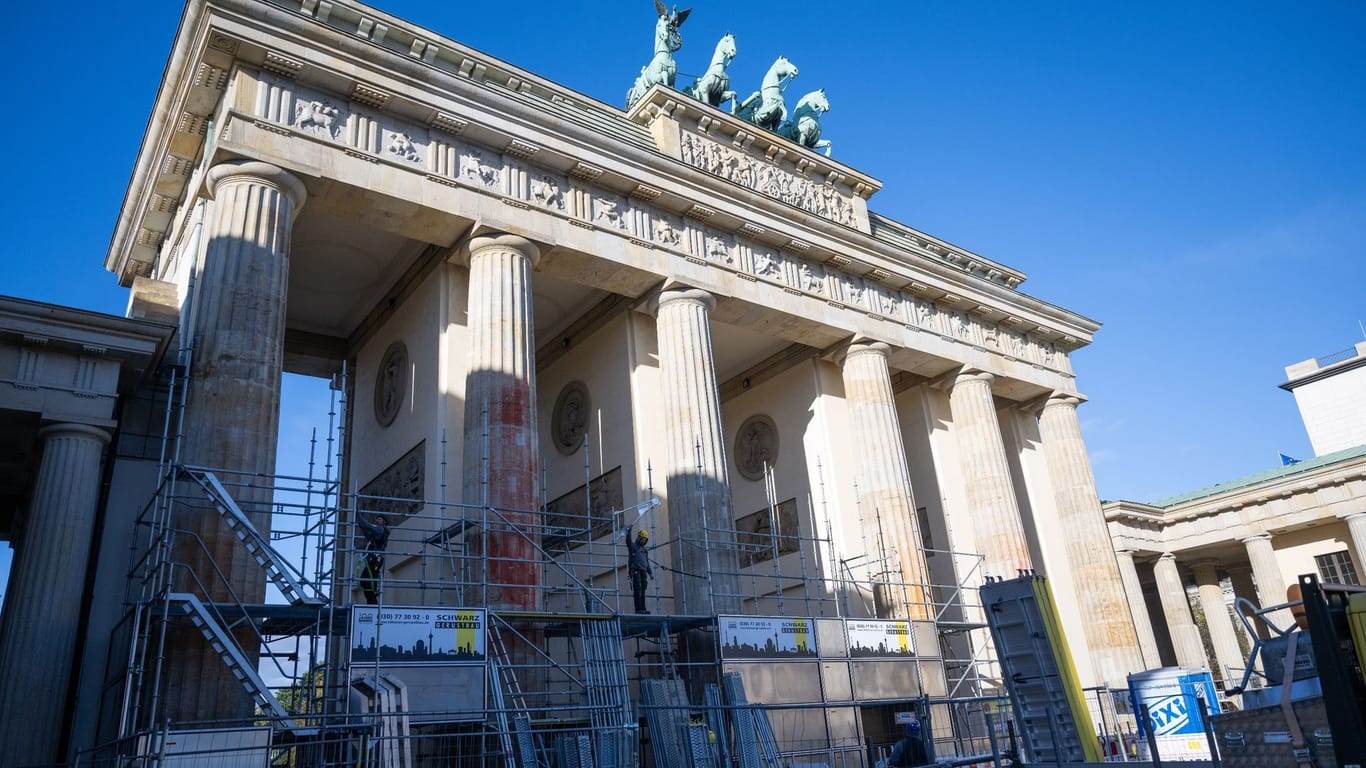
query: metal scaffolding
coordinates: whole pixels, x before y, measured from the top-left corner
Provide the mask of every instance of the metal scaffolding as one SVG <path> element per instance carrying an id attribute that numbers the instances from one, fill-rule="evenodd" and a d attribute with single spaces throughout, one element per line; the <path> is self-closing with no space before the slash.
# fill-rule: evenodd
<path id="1" fill-rule="evenodd" d="M 649 614 L 632 614 L 623 529 L 660 502 L 653 495 L 626 509 L 595 509 L 586 461 L 582 516 L 451 503 L 445 497 L 444 435 L 440 499 L 374 495 L 342 489 L 344 380 L 336 383 L 325 438 L 311 440 L 308 476 L 262 476 L 177 464 L 182 369 L 169 367 L 159 483 L 138 518 L 128 569 L 127 613 L 110 639 L 101 746 L 83 756 L 92 764 L 182 748 L 235 754 L 264 749 L 273 765 L 635 766 L 774 766 L 794 758 L 834 766 L 866 766 L 901 733 L 897 718 L 913 713 L 927 723 L 938 755 L 980 754 L 995 715 L 997 727 L 1009 715 L 1000 687 L 978 641 L 976 591 L 961 584 L 926 585 L 937 621 L 916 637 L 917 651 L 896 662 L 862 661 L 844 644 L 844 621 L 877 618 L 879 603 L 906 592 L 881 546 L 841 558 L 828 528 L 820 532 L 811 498 L 794 531 L 780 513 L 772 472 L 766 472 L 768 531 L 757 535 L 707 523 L 674 540 L 648 522 L 655 566 L 682 578 L 710 579 L 717 573 L 673 573 L 677 547 L 733 548 L 738 569 L 723 580 L 741 587 L 727 602 L 740 606 L 738 617 L 793 617 L 820 639 L 822 665 L 787 667 L 803 673 L 834 663 L 844 678 L 812 673 L 810 688 L 791 694 L 721 648 L 724 615 L 676 613 L 671 591 L 656 579 L 648 596 Z M 254 705 L 254 717 L 240 722 L 167 723 L 163 671 L 173 628 L 193 627 L 216 650 Z M 269 583 L 264 603 L 241 600 L 220 567 L 207 579 L 182 561 L 186 551 L 214 563 L 202 538 L 174 523 L 189 514 L 215 517 Z M 383 514 L 394 519 L 371 606 L 363 600 L 366 547 L 358 522 Z M 428 640 L 406 641 L 400 614 L 476 631 L 480 646 L 453 651 Z M 534 558 L 500 560 L 488 537 L 513 537 L 530 545 Z M 508 590 L 533 590 L 535 610 L 511 610 L 485 599 Z M 243 509 L 235 499 L 247 487 L 273 491 L 270 510 Z M 904 670 L 905 689 L 878 689 L 866 668 Z M 968 573 L 976 556 L 943 553 Z M 496 576 L 520 571 L 535 576 L 501 583 Z M 420 666 L 410 659 L 436 657 L 457 660 Z M 265 518 L 271 529 L 258 531 L 251 520 Z"/>

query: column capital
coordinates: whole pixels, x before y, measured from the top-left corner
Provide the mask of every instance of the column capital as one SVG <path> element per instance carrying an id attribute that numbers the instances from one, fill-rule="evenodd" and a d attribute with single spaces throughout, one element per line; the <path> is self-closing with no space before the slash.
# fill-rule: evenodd
<path id="1" fill-rule="evenodd" d="M 457 251 L 456 260 L 468 267 L 471 256 L 490 250 L 512 251 L 521 254 L 529 260 L 533 269 L 538 265 L 541 257 L 541 250 L 535 243 L 526 238 L 514 234 L 495 232 L 487 232 L 473 236 Z"/>
<path id="2" fill-rule="evenodd" d="M 1158 560 L 1160 562 L 1175 562 L 1176 558 L 1175 554 L 1170 552 L 1164 552 L 1159 555 Z"/>
<path id="3" fill-rule="evenodd" d="M 959 385 L 977 381 L 983 381 L 989 386 L 998 378 L 992 373 L 976 368 L 964 367 L 957 370 L 946 373 L 932 380 L 930 386 L 941 391 L 950 392 Z"/>
<path id="4" fill-rule="evenodd" d="M 884 342 L 860 336 L 836 346 L 829 358 L 838 365 L 842 366 L 852 357 L 870 354 L 886 358 L 890 352 L 891 345 Z"/>
<path id="5" fill-rule="evenodd" d="M 289 199 L 292 205 L 291 217 L 297 215 L 307 198 L 307 191 L 302 181 L 295 175 L 273 164 L 252 160 L 234 160 L 214 165 L 207 173 L 208 196 L 212 199 L 216 197 L 220 187 L 234 179 L 245 179 L 255 183 L 260 183 L 275 187 Z"/>
<path id="6" fill-rule="evenodd" d="M 83 436 L 98 441 L 102 445 L 108 444 L 112 437 L 108 431 L 92 425 L 76 422 L 54 422 L 41 427 L 38 432 L 39 436 L 45 440 L 57 435 L 67 434 Z"/>
<path id="7" fill-rule="evenodd" d="M 702 305 L 709 312 L 715 308 L 716 298 L 710 291 L 681 284 L 674 284 L 665 286 L 650 303 L 651 312 L 657 316 L 659 312 L 665 305 L 677 302 L 690 302 Z"/>
<path id="8" fill-rule="evenodd" d="M 1269 533 L 1261 532 L 1251 533 L 1243 536 L 1238 539 L 1240 543 L 1244 544 L 1245 546 L 1254 541 L 1270 541 L 1272 537 Z"/>
<path id="9" fill-rule="evenodd" d="M 1339 519 L 1345 522 L 1349 522 L 1360 519 L 1366 519 L 1366 511 L 1358 511 L 1338 516 Z"/>
<path id="10" fill-rule="evenodd" d="M 1086 401 L 1086 398 L 1078 393 L 1072 392 L 1055 392 L 1047 397 L 1046 401 L 1042 404 L 1042 409 L 1047 409 L 1060 406 L 1069 406 L 1075 409 L 1077 406 Z"/>

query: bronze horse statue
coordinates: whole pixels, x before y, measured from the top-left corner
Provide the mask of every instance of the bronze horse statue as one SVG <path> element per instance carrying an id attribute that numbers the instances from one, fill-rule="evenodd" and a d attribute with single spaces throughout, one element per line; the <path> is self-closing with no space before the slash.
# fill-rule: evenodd
<path id="1" fill-rule="evenodd" d="M 789 79 L 798 75 L 798 69 L 785 57 L 779 56 L 764 77 L 760 91 L 755 92 L 740 105 L 736 115 L 757 126 L 775 132 L 786 118 L 787 113 L 782 94 L 783 87 Z"/>
<path id="2" fill-rule="evenodd" d="M 626 95 L 626 108 L 630 109 L 645 93 L 653 85 L 661 84 L 673 88 L 676 76 L 676 66 L 672 54 L 681 48 L 682 40 L 679 28 L 691 12 L 691 8 L 679 12 L 676 7 L 670 12 L 660 0 L 654 0 L 658 18 L 655 30 L 654 55 L 649 64 L 642 68 L 640 75 Z"/>
<path id="3" fill-rule="evenodd" d="M 734 34 L 727 33 L 718 42 L 709 66 L 705 73 L 684 91 L 689 95 L 714 107 L 718 107 L 727 100 L 731 101 L 733 113 L 736 93 L 728 88 L 730 83 L 726 68 L 737 53 Z"/>
<path id="4" fill-rule="evenodd" d="M 824 149 L 824 154 L 829 158 L 831 149 L 831 141 L 821 139 L 820 116 L 831 109 L 823 88 L 803 96 L 797 104 L 793 112 L 793 120 L 777 131 L 780 135 L 798 144 L 814 150 Z"/>

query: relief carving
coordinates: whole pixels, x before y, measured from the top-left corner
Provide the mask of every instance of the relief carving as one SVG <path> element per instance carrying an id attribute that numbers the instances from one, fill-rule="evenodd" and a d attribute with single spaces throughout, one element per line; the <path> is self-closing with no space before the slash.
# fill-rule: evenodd
<path id="1" fill-rule="evenodd" d="M 763 478 L 765 471 L 773 467 L 777 457 L 779 448 L 778 431 L 775 423 L 768 415 L 756 414 L 746 419 L 739 429 L 734 446 L 734 454 L 737 468 L 742 476 L 750 480 L 759 480 Z"/>
<path id="2" fill-rule="evenodd" d="M 595 219 L 597 223 L 623 231 L 629 228 L 621 210 L 621 203 L 617 200 L 599 196 L 594 201 L 597 212 Z"/>
<path id="3" fill-rule="evenodd" d="M 818 271 L 820 268 L 804 262 L 799 269 L 799 276 L 800 286 L 802 290 L 812 293 L 820 294 L 824 292 L 823 285 L 823 275 Z"/>
<path id="4" fill-rule="evenodd" d="M 584 439 L 587 433 L 591 403 L 586 385 L 578 381 L 573 381 L 566 385 L 557 398 L 552 417 L 553 441 L 560 454 L 570 455 L 577 451 L 584 443 Z"/>
<path id="5" fill-rule="evenodd" d="M 887 317 L 894 318 L 900 318 L 900 298 L 888 291 L 883 290 L 879 290 L 878 295 L 879 313 Z"/>
<path id="6" fill-rule="evenodd" d="M 421 510 L 424 506 L 425 488 L 425 440 L 419 442 L 416 446 L 361 488 L 359 493 L 362 497 L 359 501 L 361 508 L 373 516 L 381 514 L 389 518 L 391 526 L 397 526 L 404 518 Z"/>
<path id="7" fill-rule="evenodd" d="M 295 118 L 293 127 L 314 133 L 324 135 L 332 139 L 336 139 L 339 128 L 337 119 L 340 114 L 340 109 L 324 101 L 316 100 L 298 102 L 295 107 Z"/>
<path id="8" fill-rule="evenodd" d="M 735 183 L 845 225 L 854 225 L 854 209 L 852 204 L 830 184 L 818 183 L 785 170 L 769 162 L 759 160 L 720 144 L 690 133 L 684 133 L 682 137 L 682 156 L 685 162 Z"/>
<path id="9" fill-rule="evenodd" d="M 544 173 L 539 177 L 530 180 L 530 193 L 533 200 L 540 206 L 560 210 L 565 210 L 565 202 L 561 185 L 555 177 Z"/>
<path id="10" fill-rule="evenodd" d="M 969 340 L 971 333 L 971 322 L 965 310 L 952 311 L 951 324 L 953 334 L 960 339 Z"/>
<path id="11" fill-rule="evenodd" d="M 393 135 L 387 147 L 387 152 L 398 156 L 411 162 L 416 162 L 420 163 L 421 159 L 418 153 L 417 148 L 409 134 L 402 132 L 398 132 Z"/>
<path id="12" fill-rule="evenodd" d="M 722 237 L 716 234 L 707 234 L 705 244 L 707 257 L 713 261 L 727 264 L 731 264 L 733 260 L 729 243 Z"/>
<path id="13" fill-rule="evenodd" d="M 780 266 L 774 255 L 770 252 L 762 250 L 756 250 L 754 253 L 754 272 L 757 276 L 773 278 L 780 278 Z"/>
<path id="14" fill-rule="evenodd" d="M 467 180 L 488 188 L 492 188 L 500 185 L 502 180 L 502 168 L 486 163 L 480 150 L 473 148 L 469 148 L 462 157 L 463 175 Z"/>
<path id="15" fill-rule="evenodd" d="M 654 219 L 653 226 L 653 234 L 655 241 L 668 246 L 675 247 L 680 247 L 682 243 L 682 238 L 679 231 L 668 219 L 661 217 Z"/>

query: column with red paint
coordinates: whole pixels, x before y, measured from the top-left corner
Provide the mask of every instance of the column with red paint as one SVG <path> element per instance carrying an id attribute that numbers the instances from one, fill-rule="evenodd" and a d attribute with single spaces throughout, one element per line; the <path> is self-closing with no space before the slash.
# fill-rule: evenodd
<path id="1" fill-rule="evenodd" d="M 539 610 L 541 561 L 538 549 L 540 530 L 536 399 L 531 274 L 541 254 L 535 244 L 516 235 L 494 234 L 477 236 L 469 242 L 468 368 L 465 396 L 463 478 L 464 503 L 483 507 L 483 514 L 469 507 L 466 514 L 484 522 L 482 528 L 471 532 L 469 581 L 487 588 L 474 591 L 489 608 L 501 610 Z"/>

